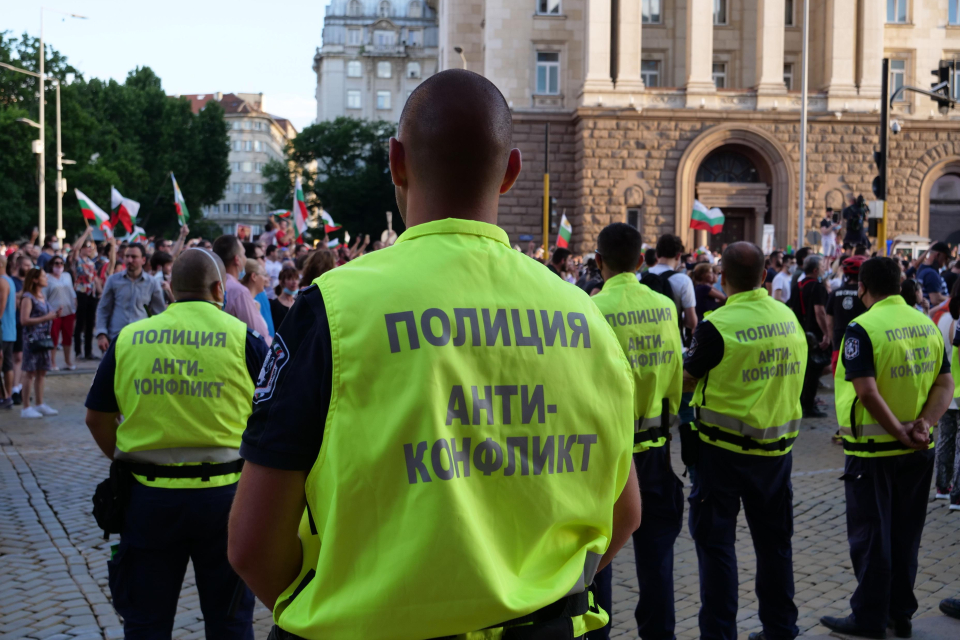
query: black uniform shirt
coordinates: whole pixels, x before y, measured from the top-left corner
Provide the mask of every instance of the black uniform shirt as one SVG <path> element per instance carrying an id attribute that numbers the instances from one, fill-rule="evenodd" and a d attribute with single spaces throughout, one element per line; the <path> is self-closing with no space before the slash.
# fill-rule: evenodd
<path id="1" fill-rule="evenodd" d="M 120 412 L 115 393 L 114 384 L 116 369 L 115 340 L 110 345 L 96 372 L 94 380 L 85 402 L 85 407 L 92 410 L 108 413 Z M 255 384 L 267 353 L 267 347 L 263 338 L 256 331 L 246 328 L 245 360 L 247 369 Z M 194 302 L 201 302 L 210 303 L 202 300 L 184 299 L 179 303 Z"/>
<path id="2" fill-rule="evenodd" d="M 332 365 L 332 343 L 324 302 L 319 289 L 314 284 L 300 293 L 276 333 L 257 383 L 253 409 L 243 436 L 240 455 L 246 460 L 265 467 L 291 471 L 311 469 L 319 453 L 331 395 Z M 358 357 L 357 354 L 344 353 L 342 358 Z"/>
<path id="3" fill-rule="evenodd" d="M 802 306 L 798 304 L 798 308 L 802 310 L 803 316 L 801 319 L 805 331 L 814 334 L 818 341 L 823 339 L 823 333 L 816 318 L 815 306 L 826 306 L 828 295 L 826 288 L 822 283 L 816 280 L 812 281 L 808 277 L 798 284 L 802 302 Z"/>
<path id="4" fill-rule="evenodd" d="M 832 347 L 834 351 L 839 351 L 845 331 L 850 322 L 858 316 L 867 310 L 858 296 L 858 283 L 847 281 L 839 288 L 830 293 L 826 307 L 826 313 L 833 317 Z"/>
<path id="5" fill-rule="evenodd" d="M 858 378 L 869 377 L 876 378 L 874 355 L 872 342 L 865 329 L 853 321 L 847 327 L 844 337 L 844 349 L 841 355 L 845 369 L 845 380 L 850 381 Z M 938 375 L 947 374 L 951 372 L 951 352 L 944 348 L 944 358 Z"/>
<path id="6" fill-rule="evenodd" d="M 707 318 L 697 325 L 690 345 L 684 357 L 684 369 L 691 375 L 697 378 L 703 378 L 713 368 L 719 365 L 723 357 L 724 351 L 724 345 L 722 337 L 719 332 Z"/>

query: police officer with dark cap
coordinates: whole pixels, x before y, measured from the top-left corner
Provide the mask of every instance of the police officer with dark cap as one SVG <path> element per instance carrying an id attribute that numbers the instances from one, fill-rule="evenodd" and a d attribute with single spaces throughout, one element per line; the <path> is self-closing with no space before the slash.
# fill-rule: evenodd
<path id="1" fill-rule="evenodd" d="M 867 260 L 866 256 L 851 256 L 842 261 L 841 266 L 844 276 L 843 284 L 838 288 L 830 292 L 826 305 L 827 323 L 830 330 L 832 345 L 831 371 L 835 373 L 842 339 L 848 325 L 855 318 L 867 310 L 858 296 L 858 278 L 860 267 Z"/>

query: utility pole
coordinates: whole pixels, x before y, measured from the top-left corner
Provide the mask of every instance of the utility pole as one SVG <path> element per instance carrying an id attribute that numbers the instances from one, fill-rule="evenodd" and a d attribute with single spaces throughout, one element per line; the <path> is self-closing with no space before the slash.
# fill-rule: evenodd
<path id="1" fill-rule="evenodd" d="M 549 122 L 547 122 L 545 129 L 544 164 L 544 184 L 543 207 L 543 251 L 544 261 L 547 262 L 549 258 L 549 224 L 550 200 L 549 152 L 550 130 Z"/>
<path id="2" fill-rule="evenodd" d="M 879 144 L 880 148 L 875 157 L 879 172 L 874 181 L 873 189 L 875 197 L 883 203 L 883 216 L 879 222 L 876 237 L 880 255 L 887 255 L 886 237 L 887 233 L 887 201 L 888 173 L 887 168 L 889 152 L 889 110 L 890 104 L 889 97 L 889 58 L 883 58 L 882 63 L 881 96 L 882 100 L 880 118 Z"/>
<path id="3" fill-rule="evenodd" d="M 38 230 L 41 243 L 45 242 L 45 114 L 45 55 L 43 35 L 43 9 L 41 9 L 41 24 L 39 46 L 39 136 L 40 143 L 39 164 L 39 217 Z"/>
<path id="4" fill-rule="evenodd" d="M 808 51 L 809 29 L 809 8 L 810 0 L 804 0 L 804 11 L 802 29 L 802 53 L 801 110 L 800 155 L 799 188 L 798 231 L 797 248 L 803 247 L 805 242 L 804 234 L 805 222 L 805 193 L 806 171 L 807 121 L 808 93 Z"/>

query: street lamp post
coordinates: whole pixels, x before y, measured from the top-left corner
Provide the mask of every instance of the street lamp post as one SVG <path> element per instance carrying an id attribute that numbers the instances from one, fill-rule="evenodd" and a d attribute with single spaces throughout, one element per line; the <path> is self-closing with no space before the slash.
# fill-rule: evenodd
<path id="1" fill-rule="evenodd" d="M 465 57 L 463 53 L 463 49 L 460 46 L 454 47 L 454 51 L 458 54 L 461 59 L 462 66 L 461 68 L 465 70 L 467 69 L 467 62 Z"/>

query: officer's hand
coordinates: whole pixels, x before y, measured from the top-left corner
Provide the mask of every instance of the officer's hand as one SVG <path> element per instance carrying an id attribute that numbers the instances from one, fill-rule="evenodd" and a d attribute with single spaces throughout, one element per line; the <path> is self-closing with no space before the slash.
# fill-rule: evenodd
<path id="1" fill-rule="evenodd" d="M 921 417 L 913 422 L 913 427 L 911 431 L 911 437 L 919 445 L 921 449 L 925 449 L 929 447 L 930 441 L 930 424 L 926 419 Z"/>
<path id="2" fill-rule="evenodd" d="M 101 351 L 105 353 L 108 349 L 109 345 L 109 341 L 108 337 L 104 334 L 97 335 L 97 344 Z"/>
<path id="3" fill-rule="evenodd" d="M 918 436 L 917 424 L 917 420 L 905 423 L 901 423 L 901 428 L 896 432 L 895 436 L 899 442 L 908 448 L 917 450 L 926 449 L 929 444 L 929 436 L 921 432 Z"/>

